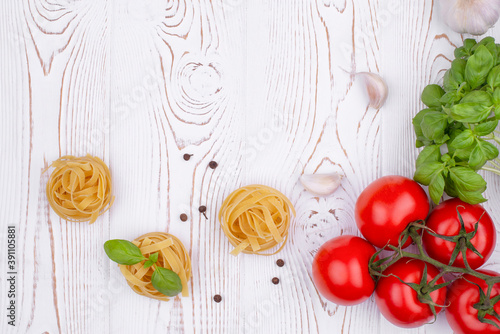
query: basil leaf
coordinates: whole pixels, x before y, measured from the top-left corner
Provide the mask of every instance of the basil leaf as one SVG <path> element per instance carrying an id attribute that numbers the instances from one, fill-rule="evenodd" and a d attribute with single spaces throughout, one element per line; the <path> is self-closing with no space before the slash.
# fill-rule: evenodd
<path id="1" fill-rule="evenodd" d="M 445 188 L 444 190 L 449 196 L 457 198 L 459 197 L 459 194 L 456 188 L 455 184 L 448 173 L 445 177 Z"/>
<path id="2" fill-rule="evenodd" d="M 177 274 L 172 271 L 162 267 L 157 267 L 154 272 L 151 278 L 151 282 L 154 288 L 161 293 L 169 297 L 173 297 L 179 294 L 182 290 L 182 283 L 180 278 Z"/>
<path id="3" fill-rule="evenodd" d="M 443 80 L 443 87 L 446 92 L 457 92 L 458 89 L 461 83 L 461 82 L 456 79 L 451 69 L 450 69 L 445 72 L 445 74 Z"/>
<path id="4" fill-rule="evenodd" d="M 498 124 L 498 120 L 493 120 L 495 121 L 490 121 L 483 123 L 481 123 L 474 128 L 474 133 L 478 136 L 485 136 L 490 134 L 497 128 Z"/>
<path id="5" fill-rule="evenodd" d="M 436 145 L 429 145 L 422 150 L 419 155 L 416 162 L 416 166 L 418 166 L 424 164 L 428 162 L 438 162 L 441 157 L 440 146 Z"/>
<path id="6" fill-rule="evenodd" d="M 432 111 L 432 109 L 425 109 L 423 110 L 422 110 L 414 117 L 412 121 L 415 133 L 417 137 L 417 148 L 423 146 L 427 143 L 429 142 L 427 138 L 425 138 L 420 125 L 424 116 L 428 113 Z M 419 146 L 419 142 L 423 144 Z"/>
<path id="7" fill-rule="evenodd" d="M 432 200 L 435 204 L 439 204 L 439 202 L 443 194 L 445 186 L 445 180 L 443 176 L 442 172 L 438 173 L 437 172 L 431 181 L 429 187 L 429 193 Z"/>
<path id="8" fill-rule="evenodd" d="M 500 66 L 495 66 L 489 73 L 487 78 L 487 82 L 489 86 L 493 89 L 500 87 Z"/>
<path id="9" fill-rule="evenodd" d="M 432 111 L 424 115 L 420 125 L 421 125 L 422 132 L 425 137 L 430 140 L 434 140 L 441 139 L 444 135 L 446 128 L 448 124 L 448 115 L 438 111 Z"/>
<path id="10" fill-rule="evenodd" d="M 415 181 L 424 185 L 429 185 L 435 176 L 436 174 L 441 173 L 444 169 L 443 163 L 435 162 L 431 162 L 423 164 L 422 164 L 417 167 L 414 175 L 414 179 Z"/>
<path id="11" fill-rule="evenodd" d="M 465 51 L 466 51 L 468 55 L 471 55 L 473 49 L 477 44 L 476 40 L 474 39 L 469 38 L 469 39 L 464 40 L 464 45 L 463 47 Z"/>
<path id="12" fill-rule="evenodd" d="M 478 173 L 471 169 L 466 167 L 458 166 L 460 167 L 456 167 L 450 168 L 449 174 L 452 181 L 455 183 L 456 189 L 458 193 L 473 192 L 483 192 L 486 188 L 486 181 Z"/>
<path id="13" fill-rule="evenodd" d="M 454 139 L 451 143 L 450 146 L 455 149 L 461 149 L 466 148 L 470 146 L 474 143 L 475 139 L 475 137 L 473 133 L 470 129 L 467 129 L 463 131 L 457 136 Z"/>
<path id="14" fill-rule="evenodd" d="M 149 259 L 144 263 L 143 267 L 146 268 L 148 268 L 155 264 L 155 262 Z"/>
<path id="15" fill-rule="evenodd" d="M 453 154 L 454 154 L 456 160 L 465 161 L 463 162 L 468 162 L 473 151 L 477 145 L 477 144 L 475 141 L 472 145 L 466 148 L 460 149 L 456 149 Z"/>
<path id="16" fill-rule="evenodd" d="M 500 88 L 496 88 L 493 93 L 492 97 L 492 101 L 494 105 L 500 105 Z"/>
<path id="17" fill-rule="evenodd" d="M 459 121 L 465 123 L 476 123 L 480 122 L 484 120 L 490 115 L 493 105 L 491 95 L 486 92 L 482 91 L 472 91 L 465 96 L 460 102 L 460 104 L 457 104 L 451 107 L 451 116 L 454 120 Z"/>
<path id="18" fill-rule="evenodd" d="M 466 60 L 462 59 L 454 59 L 451 64 L 451 68 L 454 79 L 460 83 L 460 84 L 464 82 L 465 80 L 465 70 L 467 62 Z"/>
<path id="19" fill-rule="evenodd" d="M 457 59 L 464 58 L 468 57 L 470 55 L 464 47 L 459 47 L 455 49 L 454 54 Z"/>
<path id="20" fill-rule="evenodd" d="M 497 158 L 499 154 L 499 151 L 497 147 L 490 143 L 480 139 L 476 142 L 478 143 L 472 152 L 469 160 L 469 164 L 472 168 L 476 169 L 480 169 L 488 161 Z"/>
<path id="21" fill-rule="evenodd" d="M 488 74 L 493 67 L 494 64 L 494 60 L 492 55 L 489 51 L 484 45 L 480 45 L 475 51 L 473 55 L 469 57 L 466 65 L 465 72 L 465 76 L 466 80 L 470 85 L 472 89 L 476 89 L 484 83 L 486 79 Z"/>
<path id="22" fill-rule="evenodd" d="M 441 97 L 440 102 L 445 105 L 450 106 L 455 103 L 459 101 L 460 101 L 461 98 L 457 92 L 457 90 L 453 90 L 446 93 Z"/>
<path id="23" fill-rule="evenodd" d="M 431 84 L 426 86 L 423 91 L 421 97 L 422 102 L 429 107 L 441 107 L 442 104 L 440 100 L 441 98 L 445 93 L 443 89 L 438 85 L 434 84 Z"/>
<path id="24" fill-rule="evenodd" d="M 104 249 L 108 257 L 113 261 L 120 264 L 125 265 L 131 265 L 136 264 L 146 259 L 142 254 L 139 248 L 130 241 L 117 239 L 112 239 L 114 240 L 109 240 L 104 243 Z"/>
<path id="25" fill-rule="evenodd" d="M 152 262 L 156 262 L 158 261 L 159 253 L 157 252 L 155 253 L 154 253 L 149 256 L 149 260 L 154 261 Z"/>

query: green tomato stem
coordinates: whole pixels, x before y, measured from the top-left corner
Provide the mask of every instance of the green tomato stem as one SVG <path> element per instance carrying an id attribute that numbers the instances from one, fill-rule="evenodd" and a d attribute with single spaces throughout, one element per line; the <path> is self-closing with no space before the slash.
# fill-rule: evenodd
<path id="1" fill-rule="evenodd" d="M 466 268 L 457 267 L 444 264 L 428 256 L 423 249 L 422 238 L 415 226 L 411 226 L 408 230 L 408 232 L 418 247 L 418 254 L 404 251 L 399 247 L 389 245 L 388 247 L 394 251 L 395 253 L 390 261 L 373 269 L 383 273 L 383 271 L 403 257 L 411 258 L 420 260 L 433 265 L 444 273 L 443 275 L 447 273 L 455 273 L 468 274 L 488 282 L 491 284 L 500 283 L 500 277 L 493 277 L 476 271 L 470 268 L 467 262 Z"/>

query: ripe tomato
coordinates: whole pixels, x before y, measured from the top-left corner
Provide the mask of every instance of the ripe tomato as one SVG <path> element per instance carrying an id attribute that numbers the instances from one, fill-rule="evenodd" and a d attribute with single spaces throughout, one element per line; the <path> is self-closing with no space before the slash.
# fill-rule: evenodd
<path id="1" fill-rule="evenodd" d="M 418 327 L 430 322 L 435 318 L 429 305 L 420 302 L 416 291 L 402 282 L 397 278 L 393 276 L 379 278 L 375 292 L 375 301 L 383 316 L 393 324 L 400 327 L 409 328 Z M 415 283 L 419 284 L 422 278 L 425 265 L 424 261 L 407 258 L 402 258 L 389 267 L 384 272 L 385 275 L 393 274 L 408 283 Z M 430 296 L 435 303 L 439 305 L 444 305 L 446 296 L 446 288 L 441 289 L 431 292 Z M 427 282 L 430 282 L 435 276 L 439 274 L 439 270 L 431 264 L 427 264 Z M 444 283 L 444 278 L 439 278 L 435 285 Z M 442 309 L 436 306 L 436 312 L 439 313 Z"/>
<path id="2" fill-rule="evenodd" d="M 313 282 L 320 293 L 327 299 L 337 304 L 347 306 L 359 304 L 367 299 L 372 295 L 375 288 L 375 283 L 369 272 L 369 260 L 377 250 L 361 237 L 344 235 L 330 240 L 321 246 L 313 260 L 312 271 Z"/>
<path id="3" fill-rule="evenodd" d="M 482 259 L 470 250 L 466 251 L 467 260 L 472 269 L 476 269 L 485 263 L 491 255 L 496 244 L 496 230 L 493 221 L 487 212 L 479 205 L 471 205 L 458 199 L 450 199 L 442 203 L 434 209 L 428 217 L 426 225 L 437 234 L 452 236 L 458 235 L 461 227 L 457 213 L 457 207 L 463 219 L 465 227 L 467 233 L 474 231 L 475 223 L 479 220 L 478 230 L 474 238 L 471 239 L 471 244 L 483 255 Z M 455 246 L 454 242 L 444 240 L 424 232 L 423 237 L 423 244 L 425 249 L 429 256 L 443 263 L 448 264 Z M 461 252 L 454 263 L 453 266 L 465 267 Z"/>
<path id="4" fill-rule="evenodd" d="M 418 183 L 405 177 L 399 176 L 385 176 L 371 183 L 361 194 L 356 202 L 355 213 L 355 218 L 358 228 L 366 239 L 375 246 L 380 248 L 385 247 L 388 242 L 394 246 L 398 245 L 399 237 L 409 223 L 419 220 L 425 220 L 429 211 L 429 202 L 426 193 Z M 406 247 L 411 244 L 411 238 L 403 245 Z"/>
<path id="5" fill-rule="evenodd" d="M 479 287 L 466 281 L 466 279 L 479 285 L 486 294 L 487 288 L 486 284 L 483 280 L 467 274 L 463 276 L 465 279 L 459 278 L 449 286 L 447 297 L 447 304 L 449 305 L 445 312 L 447 320 L 450 326 L 456 334 L 487 334 L 500 333 L 500 330 L 492 325 L 480 322 L 477 317 L 478 311 L 473 306 L 480 301 Z M 494 297 L 500 294 L 500 282 L 493 286 L 491 297 Z M 500 276 L 500 274 L 489 270 L 479 270 L 479 272 L 492 276 Z M 500 313 L 500 302 L 496 302 L 494 309 L 497 313 Z M 500 322 L 488 314 L 486 318 L 491 320 L 500 325 Z"/>

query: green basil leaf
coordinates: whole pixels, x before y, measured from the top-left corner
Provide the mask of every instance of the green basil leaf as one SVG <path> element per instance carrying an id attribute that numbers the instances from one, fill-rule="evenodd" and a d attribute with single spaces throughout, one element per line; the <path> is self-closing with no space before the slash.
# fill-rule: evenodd
<path id="1" fill-rule="evenodd" d="M 489 86 L 493 89 L 500 87 L 500 66 L 495 66 L 489 73 L 487 78 L 487 82 Z"/>
<path id="2" fill-rule="evenodd" d="M 492 144 L 483 140 L 478 140 L 476 146 L 472 152 L 469 161 L 469 165 L 473 168 L 477 170 L 484 166 L 487 161 L 497 158 L 499 154 L 498 148 Z"/>
<path id="3" fill-rule="evenodd" d="M 486 189 L 486 181 L 477 172 L 465 167 L 455 167 L 450 169 L 449 173 L 450 181 L 452 182 L 447 182 L 445 189 L 450 196 L 458 197 L 465 202 L 472 204 L 478 204 L 486 201 L 482 194 Z"/>
<path id="4" fill-rule="evenodd" d="M 460 167 L 456 167 L 450 168 L 449 174 L 455 185 L 458 193 L 473 192 L 484 192 L 486 189 L 486 181 L 478 173 L 471 169 L 466 167 L 458 166 Z"/>
<path id="5" fill-rule="evenodd" d="M 493 104 L 491 96 L 489 93 L 482 91 L 473 91 L 465 95 L 459 103 L 451 107 L 451 117 L 455 120 L 466 123 L 478 123 L 486 119 L 490 114 L 493 107 Z"/>
<path id="6" fill-rule="evenodd" d="M 460 84 L 464 82 L 465 80 L 465 70 L 467 62 L 466 60 L 462 59 L 456 59 L 452 61 L 451 66 L 452 73 L 455 80 L 459 82 Z"/>
<path id="7" fill-rule="evenodd" d="M 431 181 L 429 187 L 429 193 L 432 200 L 435 204 L 439 204 L 439 202 L 443 194 L 445 186 L 445 180 L 441 171 L 440 173 L 436 173 L 432 180 Z"/>
<path id="8" fill-rule="evenodd" d="M 445 188 L 444 190 L 449 196 L 457 198 L 459 197 L 459 194 L 456 188 L 456 186 L 449 174 L 451 173 L 447 173 L 447 174 L 445 177 Z"/>
<path id="9" fill-rule="evenodd" d="M 158 260 L 159 254 L 160 253 L 156 252 L 154 253 L 149 256 L 149 260 L 154 261 L 152 262 L 157 262 Z"/>
<path id="10" fill-rule="evenodd" d="M 104 249 L 108 257 L 113 261 L 120 264 L 125 265 L 131 265 L 136 264 L 146 259 L 145 258 L 138 247 L 131 242 L 126 240 L 115 239 L 106 241 L 104 245 Z"/>
<path id="11" fill-rule="evenodd" d="M 439 162 L 439 161 L 441 157 L 440 146 L 438 145 L 432 145 L 425 147 L 420 153 L 416 162 L 416 166 L 417 166 L 430 162 Z"/>
<path id="12" fill-rule="evenodd" d="M 458 89 L 462 81 L 458 81 L 455 77 L 452 71 L 452 69 L 448 69 L 445 73 L 443 80 L 443 87 L 446 92 L 457 92 Z"/>
<path id="13" fill-rule="evenodd" d="M 498 120 L 492 120 L 494 121 L 490 121 L 478 124 L 474 129 L 474 133 L 478 136 L 485 136 L 490 134 L 497 128 L 498 124 Z"/>
<path id="14" fill-rule="evenodd" d="M 439 85 L 433 84 L 426 86 L 423 91 L 421 97 L 422 102 L 429 107 L 435 107 L 439 108 L 442 104 L 440 100 L 443 95 L 446 93 L 444 91 Z"/>
<path id="15" fill-rule="evenodd" d="M 487 200 L 483 197 L 482 192 L 477 191 L 479 192 L 465 192 L 463 193 L 461 192 L 460 191 L 458 196 L 461 200 L 470 204 L 477 204 L 485 202 Z"/>
<path id="16" fill-rule="evenodd" d="M 430 140 L 434 140 L 439 139 L 443 137 L 448 124 L 448 116 L 444 113 L 437 111 L 432 111 L 424 115 L 420 125 L 421 125 L 422 132 L 425 137 Z"/>
<path id="17" fill-rule="evenodd" d="M 144 268 L 148 268 L 155 264 L 155 261 L 150 260 L 149 258 L 144 264 L 143 266 Z"/>
<path id="18" fill-rule="evenodd" d="M 483 91 L 472 91 L 464 96 L 460 102 L 461 103 L 474 103 L 483 105 L 488 106 L 492 106 L 493 102 L 492 100 L 492 96 L 487 92 Z"/>
<path id="19" fill-rule="evenodd" d="M 423 164 L 417 166 L 414 176 L 415 181 L 424 185 L 429 185 L 436 174 L 441 173 L 444 169 L 443 163 L 437 162 L 431 162 Z"/>
<path id="20" fill-rule="evenodd" d="M 476 40 L 474 39 L 469 38 L 469 39 L 464 40 L 464 45 L 463 47 L 464 49 L 467 53 L 469 55 L 471 54 L 473 49 L 477 44 Z"/>
<path id="21" fill-rule="evenodd" d="M 492 97 L 492 101 L 494 105 L 500 105 L 500 88 L 496 88 L 493 93 Z"/>
<path id="22" fill-rule="evenodd" d="M 157 267 L 153 273 L 151 278 L 151 282 L 154 288 L 161 293 L 169 297 L 173 297 L 179 294 L 182 290 L 182 283 L 180 277 L 174 272 L 165 268 L 161 267 Z"/>
<path id="23" fill-rule="evenodd" d="M 458 93 L 457 90 L 453 90 L 446 93 L 441 97 L 440 101 L 442 105 L 445 105 L 450 106 L 455 103 L 459 101 L 460 101 L 461 98 Z"/>
<path id="24" fill-rule="evenodd" d="M 466 58 L 470 55 L 464 47 L 460 47 L 455 49 L 454 54 L 457 59 L 464 58 Z"/>
<path id="25" fill-rule="evenodd" d="M 453 153 L 455 157 L 456 160 L 465 161 L 463 162 L 468 162 L 473 151 L 477 145 L 477 143 L 475 142 L 470 146 L 466 148 L 460 149 L 456 149 Z"/>
<path id="26" fill-rule="evenodd" d="M 476 89 L 485 83 L 488 74 L 493 67 L 494 63 L 494 60 L 492 55 L 489 51 L 484 45 L 480 45 L 475 51 L 473 55 L 469 57 L 466 65 L 465 72 L 465 76 L 466 80 L 470 85 L 472 89 Z"/>
<path id="27" fill-rule="evenodd" d="M 423 110 L 422 110 L 414 117 L 412 121 L 415 133 L 417 137 L 417 147 L 420 147 L 424 145 L 419 146 L 418 142 L 424 143 L 428 141 L 427 137 L 426 139 L 423 133 L 420 125 L 424 116 L 428 113 L 432 111 L 432 109 L 425 109 Z"/>
<path id="28" fill-rule="evenodd" d="M 474 143 L 475 139 L 475 137 L 473 133 L 470 129 L 467 129 L 463 131 L 457 136 L 454 139 L 451 143 L 450 146 L 455 149 L 461 149 L 466 148 L 470 146 Z"/>

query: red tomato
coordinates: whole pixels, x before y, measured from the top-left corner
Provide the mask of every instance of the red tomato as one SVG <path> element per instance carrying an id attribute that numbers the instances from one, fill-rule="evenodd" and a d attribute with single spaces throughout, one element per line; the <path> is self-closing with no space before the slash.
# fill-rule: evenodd
<path id="1" fill-rule="evenodd" d="M 394 246 L 398 245 L 399 237 L 409 223 L 419 220 L 424 220 L 427 216 L 430 207 L 426 193 L 418 183 L 405 177 L 399 176 L 385 176 L 371 183 L 361 194 L 356 202 L 355 213 L 355 218 L 358 228 L 366 239 L 375 246 L 381 248 L 385 246 L 388 242 Z M 406 247 L 411 244 L 411 238 L 403 245 Z"/>
<path id="2" fill-rule="evenodd" d="M 393 324 L 400 327 L 409 328 L 419 327 L 434 320 L 434 316 L 429 305 L 419 302 L 417 292 L 410 287 L 401 282 L 396 277 L 390 276 L 379 278 L 375 292 L 375 301 L 383 316 Z M 422 278 L 425 262 L 418 260 L 407 258 L 402 258 L 386 269 L 383 274 L 387 275 L 392 274 L 397 276 L 407 283 L 415 283 L 419 284 Z M 429 293 L 432 300 L 439 305 L 444 305 L 446 296 L 446 289 L 444 288 Z M 439 274 L 439 270 L 431 264 L 427 264 L 427 282 L 430 282 L 435 276 Z M 444 279 L 440 278 L 435 285 L 444 283 Z M 442 309 L 436 306 L 436 312 L 439 313 Z"/>
<path id="3" fill-rule="evenodd" d="M 478 286 L 468 282 L 464 279 L 459 278 L 449 286 L 447 297 L 447 304 L 449 305 L 446 310 L 446 317 L 450 326 L 456 334 L 487 334 L 500 333 L 500 330 L 492 325 L 480 322 L 477 317 L 478 311 L 472 306 L 479 302 L 480 296 Z M 482 280 L 473 276 L 465 274 L 464 278 L 479 285 L 486 294 L 487 288 L 486 283 Z M 500 282 L 493 286 L 491 297 L 494 297 L 500 294 Z M 479 270 L 479 272 L 492 276 L 500 276 L 500 274 L 489 270 Z M 500 314 L 500 302 L 497 302 L 494 307 L 496 312 Z M 492 320 L 500 326 L 500 322 L 488 314 L 486 318 Z"/>
<path id="4" fill-rule="evenodd" d="M 457 207 L 463 219 L 466 231 L 470 232 L 474 231 L 475 223 L 479 221 L 478 229 L 477 233 L 471 242 L 478 251 L 483 255 L 482 259 L 470 250 L 466 251 L 467 260 L 472 269 L 476 269 L 486 262 L 493 252 L 496 242 L 496 230 L 493 221 L 487 212 L 479 205 L 471 205 L 458 199 L 451 199 L 442 203 L 433 210 L 427 220 L 426 226 L 438 234 L 452 236 L 458 235 L 461 228 L 457 213 Z M 443 263 L 448 264 L 451 258 L 455 243 L 438 238 L 424 232 L 423 239 L 423 244 L 425 249 L 429 256 Z M 465 267 L 461 252 L 454 263 L 453 266 Z"/>
<path id="5" fill-rule="evenodd" d="M 369 260 L 377 250 L 363 238 L 345 235 L 330 240 L 321 246 L 314 258 L 312 267 L 313 281 L 319 292 L 327 299 L 337 304 L 347 306 L 359 304 L 367 299 L 372 295 L 375 288 L 375 283 L 369 272 Z"/>

